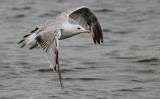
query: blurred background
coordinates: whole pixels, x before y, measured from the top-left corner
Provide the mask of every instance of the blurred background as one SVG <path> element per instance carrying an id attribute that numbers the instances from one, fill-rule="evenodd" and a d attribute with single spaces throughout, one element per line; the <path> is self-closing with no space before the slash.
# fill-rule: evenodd
<path id="1" fill-rule="evenodd" d="M 160 25 L 160 0 L 33 0 L 0 0 L 0 74 L 0 99 L 160 99 Z M 81 34 L 72 38 L 60 41 L 59 57 L 62 74 L 64 89 L 62 90 L 60 86 L 57 72 L 53 72 L 49 65 L 41 48 L 37 48 L 32 50 L 28 50 L 29 46 L 22 49 L 20 47 L 17 43 L 25 34 L 27 34 L 41 24 L 46 20 L 55 16 L 61 12 L 71 8 L 77 7 L 83 5 L 88 6 L 96 15 L 102 27 L 104 35 L 104 43 L 100 45 L 95 45 L 90 34 Z"/>

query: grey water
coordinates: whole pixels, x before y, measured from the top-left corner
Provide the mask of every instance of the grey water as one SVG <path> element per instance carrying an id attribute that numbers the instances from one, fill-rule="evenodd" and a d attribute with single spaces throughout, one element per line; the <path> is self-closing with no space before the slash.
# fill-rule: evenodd
<path id="1" fill-rule="evenodd" d="M 0 99 L 160 99 L 160 0 L 0 0 Z M 60 86 L 57 72 L 53 72 L 48 63 L 45 57 L 45 54 L 40 47 L 29 51 L 29 46 L 22 49 L 20 47 L 17 43 L 25 34 L 27 34 L 46 20 L 68 9 L 84 5 L 88 6 L 96 15 L 102 27 L 104 35 L 104 43 L 100 45 L 93 43 L 92 36 L 89 34 L 81 34 L 72 38 L 60 41 L 60 46 L 59 50 L 60 55 L 59 57 L 62 74 L 64 89 L 62 90 Z"/>

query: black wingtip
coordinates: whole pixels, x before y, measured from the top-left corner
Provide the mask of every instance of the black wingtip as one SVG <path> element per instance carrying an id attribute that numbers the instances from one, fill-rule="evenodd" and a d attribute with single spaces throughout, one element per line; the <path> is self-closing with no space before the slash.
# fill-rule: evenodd
<path id="1" fill-rule="evenodd" d="M 56 65 L 54 68 L 55 71 L 57 71 Z"/>
<path id="2" fill-rule="evenodd" d="M 26 35 L 22 37 L 25 38 L 31 35 L 29 34 Z"/>
<path id="3" fill-rule="evenodd" d="M 23 38 L 22 40 L 17 43 L 18 44 L 22 43 L 24 40 Z"/>
<path id="4" fill-rule="evenodd" d="M 103 40 L 101 40 L 101 43 L 103 43 Z"/>
<path id="5" fill-rule="evenodd" d="M 24 43 L 20 48 L 22 48 L 26 45 Z"/>
<path id="6" fill-rule="evenodd" d="M 29 33 L 33 33 L 39 29 L 40 28 L 36 28 Z"/>

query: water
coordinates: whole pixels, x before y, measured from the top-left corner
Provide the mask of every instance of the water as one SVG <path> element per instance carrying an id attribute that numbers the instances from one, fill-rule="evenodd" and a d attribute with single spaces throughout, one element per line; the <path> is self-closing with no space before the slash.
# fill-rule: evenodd
<path id="1" fill-rule="evenodd" d="M 63 0 L 2 0 L 0 2 L 0 56 L 0 99 L 160 99 L 160 43 L 159 45 L 160 39 L 160 0 L 83 0 L 79 1 L 71 0 L 69 1 Z M 94 45 L 90 34 L 85 34 L 79 35 L 72 38 L 60 41 L 60 63 L 64 85 L 63 91 L 60 86 L 57 73 L 51 70 L 40 48 L 37 48 L 33 50 L 28 50 L 29 46 L 22 49 L 16 44 L 21 38 L 23 36 L 28 33 L 47 19 L 58 14 L 62 11 L 82 5 L 85 5 L 92 9 L 92 10 L 98 18 L 102 26 L 104 35 L 104 43 L 100 45 Z"/>

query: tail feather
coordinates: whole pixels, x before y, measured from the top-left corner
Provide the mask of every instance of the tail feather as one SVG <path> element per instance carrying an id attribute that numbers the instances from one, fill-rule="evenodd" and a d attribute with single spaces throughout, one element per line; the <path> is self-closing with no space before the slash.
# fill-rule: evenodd
<path id="1" fill-rule="evenodd" d="M 21 48 L 25 46 L 26 45 L 27 45 L 33 41 L 35 41 L 33 40 L 37 37 L 36 33 L 31 33 L 33 34 L 28 34 L 24 36 L 22 40 L 18 42 L 18 44 L 22 43 L 22 44 Z"/>

